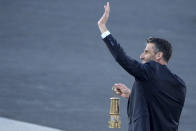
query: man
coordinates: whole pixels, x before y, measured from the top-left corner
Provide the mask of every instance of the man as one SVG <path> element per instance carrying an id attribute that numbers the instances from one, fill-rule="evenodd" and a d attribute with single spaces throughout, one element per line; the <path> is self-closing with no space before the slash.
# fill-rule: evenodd
<path id="1" fill-rule="evenodd" d="M 105 10 L 104 14 L 98 22 L 98 26 L 102 34 L 102 37 L 108 48 L 115 59 L 130 75 L 134 76 L 135 80 L 134 84 L 131 91 L 126 85 L 119 83 L 114 85 L 116 93 L 125 98 L 128 98 L 127 112 L 129 119 L 129 131 L 177 131 L 181 112 L 184 105 L 186 90 L 185 82 L 176 75 L 171 72 L 167 67 L 167 65 L 172 53 L 172 48 L 170 43 L 166 40 L 158 38 L 151 38 L 147 39 L 147 43 L 146 47 L 144 51 L 140 56 L 142 63 L 137 61 L 132 58 L 128 57 L 121 47 L 106 28 L 106 24 L 108 20 L 110 8 L 109 6 L 109 2 L 106 3 L 108 4 L 104 6 Z"/>

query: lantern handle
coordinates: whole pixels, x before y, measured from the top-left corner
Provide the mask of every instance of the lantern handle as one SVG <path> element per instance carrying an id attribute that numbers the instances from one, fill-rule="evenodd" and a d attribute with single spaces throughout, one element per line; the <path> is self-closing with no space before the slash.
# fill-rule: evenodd
<path id="1" fill-rule="evenodd" d="M 116 94 L 114 90 L 114 85 L 112 88 L 113 92 L 113 96 L 116 97 Z"/>

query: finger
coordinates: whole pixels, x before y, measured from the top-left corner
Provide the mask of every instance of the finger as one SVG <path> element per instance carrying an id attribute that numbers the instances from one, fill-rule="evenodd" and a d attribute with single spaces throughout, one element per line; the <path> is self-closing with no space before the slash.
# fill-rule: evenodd
<path id="1" fill-rule="evenodd" d="M 118 86 L 118 84 L 116 82 L 113 86 L 116 87 L 114 86 Z"/>
<path id="2" fill-rule="evenodd" d="M 120 89 L 122 88 L 122 85 L 119 83 L 117 83 L 116 86 L 117 87 Z"/>
<path id="3" fill-rule="evenodd" d="M 114 84 L 115 89 L 116 88 L 119 88 L 120 86 L 120 85 L 116 83 L 117 84 Z"/>
<path id="4" fill-rule="evenodd" d="M 112 86 L 116 89 L 119 89 L 119 85 L 118 84 L 114 84 L 114 86 Z"/>
<path id="5" fill-rule="evenodd" d="M 128 87 L 124 84 L 120 83 L 120 86 L 124 88 L 126 88 Z"/>
<path id="6" fill-rule="evenodd" d="M 115 83 L 114 86 L 117 87 L 120 85 L 117 83 Z"/>
<path id="7" fill-rule="evenodd" d="M 105 8 L 105 10 L 104 14 L 107 15 L 109 14 L 108 9 L 108 7 L 107 6 L 103 7 Z"/>
<path id="8" fill-rule="evenodd" d="M 109 2 L 107 2 L 106 6 L 106 10 L 109 11 L 110 6 L 109 8 Z"/>
<path id="9" fill-rule="evenodd" d="M 124 87 L 125 85 L 121 83 L 119 83 L 119 85 Z"/>
<path id="10" fill-rule="evenodd" d="M 119 86 L 119 87 L 123 84 L 121 83 L 116 83 L 113 85 Z"/>
<path id="11" fill-rule="evenodd" d="M 115 83 L 114 86 L 117 86 L 119 84 Z"/>
<path id="12" fill-rule="evenodd" d="M 107 7 L 109 7 L 109 2 L 107 2 Z"/>
<path id="13" fill-rule="evenodd" d="M 109 6 L 107 4 L 106 7 L 107 11 L 109 11 Z"/>
<path id="14" fill-rule="evenodd" d="M 117 90 L 116 94 L 121 95 L 122 95 L 122 92 L 118 92 Z"/>
<path id="15" fill-rule="evenodd" d="M 108 1 L 107 3 L 108 11 L 110 8 L 109 2 Z"/>
<path id="16" fill-rule="evenodd" d="M 120 95 L 121 93 L 120 92 L 116 92 L 116 94 Z"/>

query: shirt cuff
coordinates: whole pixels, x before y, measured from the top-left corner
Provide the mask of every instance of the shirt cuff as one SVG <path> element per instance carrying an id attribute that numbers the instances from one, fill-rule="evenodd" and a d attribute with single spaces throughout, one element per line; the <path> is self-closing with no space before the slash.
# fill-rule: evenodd
<path id="1" fill-rule="evenodd" d="M 110 35 L 110 32 L 108 30 L 106 31 L 105 32 L 101 34 L 102 39 L 103 39 L 109 35 Z"/>

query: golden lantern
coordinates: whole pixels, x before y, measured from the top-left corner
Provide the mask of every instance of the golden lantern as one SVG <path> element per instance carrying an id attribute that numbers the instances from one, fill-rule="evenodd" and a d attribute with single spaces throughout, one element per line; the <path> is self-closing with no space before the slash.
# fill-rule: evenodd
<path id="1" fill-rule="evenodd" d="M 120 98 L 116 97 L 115 92 L 114 93 L 114 97 L 111 97 L 110 100 L 110 110 L 109 114 L 110 116 L 110 120 L 108 121 L 109 127 L 110 128 L 121 128 L 120 113 Z M 114 88 L 111 89 L 114 91 Z"/>

